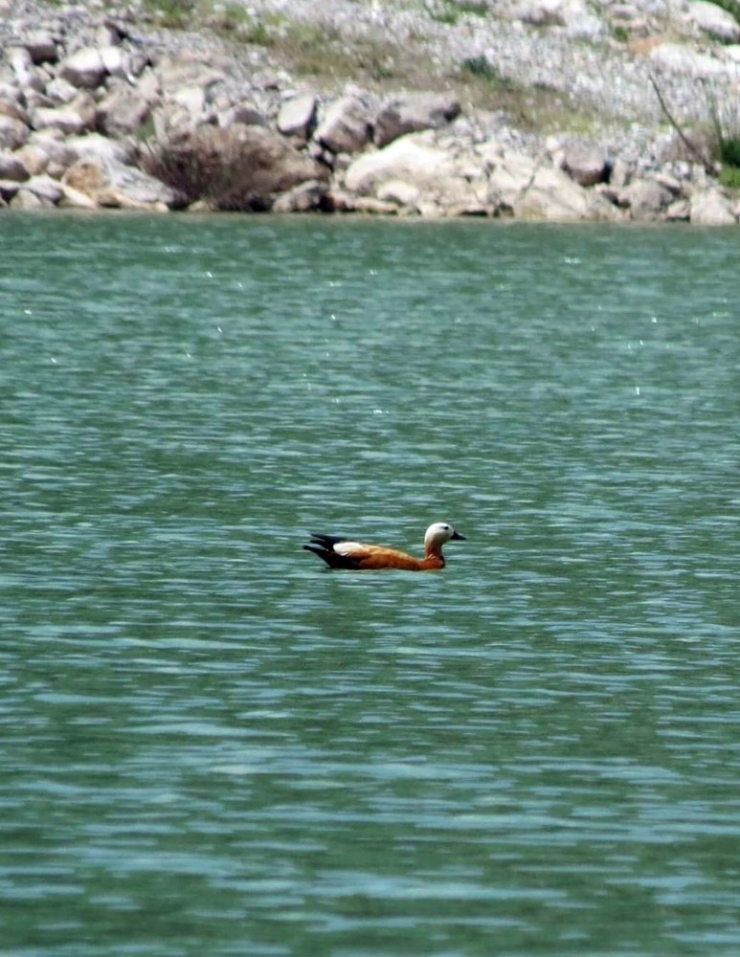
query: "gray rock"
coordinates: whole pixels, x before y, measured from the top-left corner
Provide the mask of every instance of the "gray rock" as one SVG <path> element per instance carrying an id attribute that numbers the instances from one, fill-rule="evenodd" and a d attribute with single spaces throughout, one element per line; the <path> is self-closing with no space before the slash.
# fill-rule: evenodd
<path id="1" fill-rule="evenodd" d="M 392 203 L 396 206 L 416 210 L 418 206 L 421 196 L 420 189 L 411 182 L 403 179 L 397 180 L 389 180 L 380 185 L 377 191 L 377 197 L 380 201 Z"/>
<path id="2" fill-rule="evenodd" d="M 364 154 L 353 161 L 347 170 L 344 179 L 347 189 L 362 196 L 377 195 L 377 191 L 390 182 L 412 184 L 419 188 L 447 179 L 453 174 L 454 164 L 452 157 L 445 152 L 412 135 L 395 141 L 381 150 Z"/>
<path id="3" fill-rule="evenodd" d="M 214 63 L 208 55 L 189 55 L 185 53 L 164 54 L 157 64 L 155 70 L 162 93 L 166 95 L 183 89 L 199 87 L 206 89 L 214 84 L 224 81 L 226 76 L 224 70 Z"/>
<path id="4" fill-rule="evenodd" d="M 79 158 L 67 139 L 63 137 L 59 130 L 49 129 L 32 133 L 27 144 L 19 152 L 30 171 L 35 175 L 50 169 L 58 170 L 60 177 L 66 168 Z"/>
<path id="5" fill-rule="evenodd" d="M 364 154 L 353 161 L 345 173 L 344 182 L 348 191 L 360 197 L 370 197 L 397 210 L 397 200 L 404 195 L 414 195 L 414 208 L 424 215 L 444 215 L 451 210 L 488 205 L 489 185 L 484 170 L 480 165 L 474 170 L 466 160 L 440 147 L 430 133 L 416 133 L 399 138 L 381 150 Z"/>
<path id="6" fill-rule="evenodd" d="M 108 20 L 96 26 L 94 37 L 95 45 L 99 47 L 111 47 L 120 45 L 125 31 L 120 28 L 117 24 L 110 20 Z"/>
<path id="7" fill-rule="evenodd" d="M 22 184 L 16 180 L 6 180 L 0 179 L 0 206 L 7 206 L 17 194 L 20 189 Z"/>
<path id="8" fill-rule="evenodd" d="M 574 146 L 566 149 L 564 153 L 562 166 L 575 182 L 584 187 L 590 187 L 607 180 L 609 176 L 609 164 L 607 158 L 599 147 Z"/>
<path id="9" fill-rule="evenodd" d="M 736 221 L 730 202 L 718 190 L 710 188 L 705 190 L 698 190 L 691 196 L 690 201 L 689 219 L 692 224 L 708 226 L 727 225 L 733 225 Z"/>
<path id="10" fill-rule="evenodd" d="M 127 209 L 145 209 L 161 211 L 182 206 L 182 200 L 177 192 L 156 179 L 139 170 L 111 159 L 89 156 L 75 163 L 64 175 L 62 183 L 91 198 L 100 206 Z"/>
<path id="11" fill-rule="evenodd" d="M 55 37 L 50 33 L 44 30 L 36 30 L 23 37 L 23 45 L 28 52 L 33 63 L 38 64 L 48 62 L 57 62 L 59 50 Z"/>
<path id="12" fill-rule="evenodd" d="M 277 129 L 286 136 L 294 136 L 308 140 L 312 134 L 316 124 L 317 110 L 318 105 L 316 96 L 311 93 L 305 93 L 290 98 L 283 103 L 277 116 Z"/>
<path id="13" fill-rule="evenodd" d="M 374 142 L 381 148 L 387 145 L 400 136 L 407 133 L 439 128 L 453 121 L 460 113 L 460 104 L 454 96 L 430 93 L 417 93 L 394 97 L 382 106 L 375 119 Z"/>
<path id="14" fill-rule="evenodd" d="M 64 146 L 72 158 L 66 165 L 70 165 L 79 159 L 92 158 L 111 161 L 119 164 L 128 165 L 134 160 L 134 150 L 129 143 L 114 140 L 97 133 L 91 133 L 86 135 L 67 138 Z"/>
<path id="15" fill-rule="evenodd" d="M 188 114 L 193 124 L 197 124 L 203 117 L 206 109 L 207 101 L 207 88 L 201 85 L 184 87 L 170 94 L 170 101 L 180 107 Z"/>
<path id="16" fill-rule="evenodd" d="M 8 92 L 7 94 L 0 93 L 0 115 L 18 120 L 27 127 L 30 123 L 28 112 L 17 97 Z M 14 92 L 19 93 L 19 91 Z"/>
<path id="17" fill-rule="evenodd" d="M 647 23 L 643 10 L 639 9 L 637 5 L 626 2 L 622 3 L 616 2 L 606 8 L 605 13 L 612 28 L 619 27 L 626 30 L 633 36 L 644 36 L 647 32 Z"/>
<path id="18" fill-rule="evenodd" d="M 0 69 L 0 112 L 7 113 L 9 107 L 13 107 L 23 109 L 25 104 L 25 99 L 23 91 L 12 81 L 12 77 Z"/>
<path id="19" fill-rule="evenodd" d="M 105 72 L 109 76 L 115 76 L 124 77 L 129 74 L 129 60 L 125 51 L 120 46 L 111 45 L 101 47 L 99 51 Z"/>
<path id="20" fill-rule="evenodd" d="M 670 193 L 672 199 L 678 197 L 682 194 L 683 190 L 681 182 L 673 176 L 666 172 L 658 172 L 654 177 L 656 182 Z"/>
<path id="21" fill-rule="evenodd" d="M 691 207 L 688 199 L 678 199 L 668 206 L 665 213 L 665 217 L 668 222 L 686 222 L 690 220 Z"/>
<path id="22" fill-rule="evenodd" d="M 686 75 L 696 80 L 729 78 L 736 70 L 736 65 L 679 43 L 664 42 L 652 49 L 649 54 L 651 62 L 660 69 L 670 73 Z"/>
<path id="23" fill-rule="evenodd" d="M 141 77 L 150 67 L 150 61 L 146 52 L 140 49 L 128 50 L 126 62 L 128 72 L 127 77 L 131 83 Z"/>
<path id="24" fill-rule="evenodd" d="M 135 88 L 143 96 L 153 105 L 160 102 L 162 93 L 158 75 L 153 69 L 146 67 L 138 77 Z"/>
<path id="25" fill-rule="evenodd" d="M 29 172 L 18 153 L 11 153 L 4 151 L 0 153 L 0 179 L 18 182 L 23 182 L 29 179 Z"/>
<path id="26" fill-rule="evenodd" d="M 106 68 L 99 48 L 87 47 L 77 51 L 64 59 L 59 67 L 58 76 L 78 88 L 92 89 L 100 85 L 106 75 Z"/>
<path id="27" fill-rule="evenodd" d="M 165 101 L 159 103 L 152 111 L 152 116 L 156 138 L 160 143 L 185 138 L 195 131 L 199 126 L 210 121 L 211 117 L 206 112 L 207 91 L 205 87 L 196 86 L 194 87 L 185 87 L 171 93 Z"/>
<path id="28" fill-rule="evenodd" d="M 519 0 L 509 8 L 509 16 L 536 27 L 559 27 L 564 29 L 570 37 L 594 40 L 608 32 L 604 21 L 594 13 L 594 8 L 583 0 Z"/>
<path id="29" fill-rule="evenodd" d="M 0 113 L 0 149 L 15 150 L 21 146 L 27 141 L 30 132 L 28 126 L 20 120 L 12 116 L 8 116 Z"/>
<path id="30" fill-rule="evenodd" d="M 63 189 L 58 181 L 45 174 L 32 177 L 24 183 L 23 189 L 33 192 L 37 196 L 53 205 L 57 204 L 63 194 Z"/>
<path id="31" fill-rule="evenodd" d="M 38 175 L 47 170 L 50 160 L 49 154 L 44 149 L 39 146 L 29 142 L 12 154 L 3 154 L 9 157 L 11 156 L 21 163 L 26 173 L 26 178 L 31 175 Z"/>
<path id="32" fill-rule="evenodd" d="M 331 103 L 315 132 L 314 137 L 321 145 L 335 154 L 344 153 L 352 154 L 361 151 L 372 139 L 371 113 L 364 99 L 354 96 L 347 96 Z"/>
<path id="33" fill-rule="evenodd" d="M 623 192 L 630 211 L 631 219 L 641 221 L 651 221 L 662 218 L 666 209 L 673 200 L 673 196 L 669 190 L 654 179 L 639 179 L 632 182 Z"/>
<path id="34" fill-rule="evenodd" d="M 349 201 L 345 201 L 344 211 L 360 213 L 368 215 L 376 215 L 381 216 L 398 214 L 399 208 L 395 203 L 382 201 L 373 197 L 360 197 Z"/>
<path id="35" fill-rule="evenodd" d="M 622 157 L 617 157 L 611 165 L 609 180 L 610 185 L 616 188 L 624 188 L 629 182 L 631 177 L 632 171 L 630 164 L 625 161 Z"/>
<path id="36" fill-rule="evenodd" d="M 76 97 L 79 92 L 78 88 L 60 76 L 56 77 L 47 84 L 44 92 L 54 105 L 65 105 L 71 102 Z"/>
<path id="37" fill-rule="evenodd" d="M 706 0 L 691 0 L 688 4 L 688 17 L 707 35 L 724 43 L 737 43 L 740 39 L 740 25 L 732 14 L 715 4 Z"/>
<path id="38" fill-rule="evenodd" d="M 42 196 L 29 189 L 19 188 L 9 203 L 10 209 L 30 211 L 49 209 L 54 207 L 54 203 L 50 200 Z"/>
<path id="39" fill-rule="evenodd" d="M 519 197 L 532 184 L 538 165 L 537 160 L 526 154 L 513 149 L 508 149 L 495 140 L 481 144 L 476 150 L 476 154 L 482 164 L 488 180 L 488 186 L 492 201 L 497 205 L 506 206 L 512 210 Z"/>
<path id="40" fill-rule="evenodd" d="M 91 197 L 67 185 L 62 184 L 63 194 L 57 204 L 58 207 L 75 209 L 94 210 L 98 208 L 97 202 Z"/>
<path id="41" fill-rule="evenodd" d="M 218 119 L 218 125 L 224 128 L 237 124 L 247 125 L 248 126 L 253 125 L 267 127 L 268 121 L 262 112 L 250 102 L 246 101 L 232 106 L 227 110 L 219 114 Z"/>
<path id="42" fill-rule="evenodd" d="M 30 52 L 25 47 L 19 46 L 12 46 L 6 50 L 5 55 L 18 81 L 22 87 L 30 85 L 31 79 L 31 69 L 33 62 Z"/>
<path id="43" fill-rule="evenodd" d="M 551 221 L 608 220 L 620 218 L 618 210 L 601 196 L 585 189 L 575 182 L 562 170 L 551 167 L 541 166 L 536 171 L 532 181 L 513 204 L 514 215 L 518 218 Z"/>
<path id="44" fill-rule="evenodd" d="M 52 129 L 58 130 L 66 136 L 73 135 L 79 135 L 96 127 L 96 106 L 89 94 L 81 93 L 74 100 L 65 106 L 56 108 L 39 108 L 34 111 L 31 118 L 33 128 L 37 130 Z"/>
<path id="45" fill-rule="evenodd" d="M 140 129 L 146 121 L 150 112 L 148 100 L 136 90 L 126 86 L 120 86 L 114 90 L 97 105 L 98 129 L 110 136 L 121 136 L 133 133 Z"/>
<path id="46" fill-rule="evenodd" d="M 272 211 L 278 213 L 303 213 L 315 210 L 326 209 L 330 204 L 328 200 L 329 188 L 328 183 L 314 180 L 309 180 L 280 195 L 272 206 Z"/>
<path id="47" fill-rule="evenodd" d="M 561 9 L 562 4 L 555 0 L 551 2 L 544 0 L 520 0 L 513 2 L 507 11 L 507 17 L 536 27 L 565 26 L 565 21 Z"/>

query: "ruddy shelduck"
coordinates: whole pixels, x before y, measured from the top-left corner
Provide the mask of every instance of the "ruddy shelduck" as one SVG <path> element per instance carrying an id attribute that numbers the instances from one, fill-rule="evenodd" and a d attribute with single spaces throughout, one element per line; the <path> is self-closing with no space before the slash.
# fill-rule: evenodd
<path id="1" fill-rule="evenodd" d="M 311 542 L 302 547 L 317 555 L 332 568 L 363 570 L 396 569 L 414 571 L 429 571 L 445 568 L 445 561 L 441 547 L 450 540 L 465 540 L 465 536 L 459 533 L 448 523 L 441 522 L 430 525 L 424 536 L 425 556 L 421 559 L 391 547 L 362 543 L 339 536 L 311 533 Z"/>

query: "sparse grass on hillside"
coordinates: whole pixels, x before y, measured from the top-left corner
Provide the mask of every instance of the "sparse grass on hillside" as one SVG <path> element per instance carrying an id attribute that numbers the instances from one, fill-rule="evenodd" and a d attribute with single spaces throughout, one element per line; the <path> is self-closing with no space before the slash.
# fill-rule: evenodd
<path id="1" fill-rule="evenodd" d="M 191 22 L 195 8 L 195 0 L 143 0 L 144 11 L 153 18 L 160 26 L 172 29 L 183 29 Z"/>
<path id="2" fill-rule="evenodd" d="M 512 121 L 524 130 L 555 131 L 569 130 L 574 133 L 590 133 L 595 119 L 581 107 L 576 110 L 569 102 L 566 94 L 542 84 L 527 86 L 501 74 L 484 56 L 463 60 L 458 72 L 452 79 L 452 86 L 460 100 L 474 110 L 500 111 L 511 117 Z"/>
<path id="3" fill-rule="evenodd" d="M 466 15 L 484 16 L 488 15 L 488 5 L 482 0 L 438 0 L 437 4 L 429 4 L 427 8 L 432 19 L 437 22 L 452 25 L 457 24 L 461 18 Z"/>
<path id="4" fill-rule="evenodd" d="M 243 4 L 236 2 L 230 2 L 217 8 L 208 18 L 208 25 L 218 33 L 230 39 L 243 42 L 250 42 L 258 45 L 269 46 L 272 36 L 265 24 L 254 19 Z"/>
<path id="5" fill-rule="evenodd" d="M 375 83 L 401 75 L 403 68 L 404 53 L 393 40 L 379 34 L 356 39 L 352 44 L 348 44 L 335 26 L 327 22 L 292 22 L 286 28 L 281 39 L 277 53 L 291 71 L 300 75 L 318 78 L 326 77 L 328 81 L 334 81 L 355 78 L 362 82 Z"/>
<path id="6" fill-rule="evenodd" d="M 504 76 L 483 56 L 474 57 L 445 70 L 434 60 L 424 37 L 400 38 L 377 31 L 349 38 L 327 19 L 313 20 L 292 19 L 282 12 L 256 14 L 235 0 L 216 5 L 216 0 L 144 0 L 146 7 L 162 26 L 174 28 L 198 28 L 206 24 L 227 42 L 261 47 L 269 51 L 271 58 L 297 77 L 310 77 L 317 87 L 331 91 L 352 80 L 382 95 L 399 89 L 420 90 L 443 89 L 454 94 L 466 109 L 500 111 L 510 116 L 513 122 L 527 129 L 572 129 L 587 132 L 592 119 L 571 107 L 565 94 L 543 86 L 526 86 Z M 433 21 L 455 25 L 462 16 L 487 16 L 489 7 L 481 0 L 438 0 L 427 8 Z"/>

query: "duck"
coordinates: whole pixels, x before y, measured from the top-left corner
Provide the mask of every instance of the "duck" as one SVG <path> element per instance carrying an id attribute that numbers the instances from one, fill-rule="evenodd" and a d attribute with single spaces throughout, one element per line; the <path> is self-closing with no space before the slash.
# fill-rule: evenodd
<path id="1" fill-rule="evenodd" d="M 363 543 L 340 536 L 310 533 L 310 543 L 304 544 L 303 548 L 317 555 L 331 568 L 362 570 L 397 569 L 411 571 L 430 571 L 445 568 L 445 559 L 442 553 L 442 547 L 446 542 L 456 540 L 466 540 L 465 536 L 456 531 L 448 522 L 438 522 L 429 526 L 424 536 L 425 554 L 423 560 L 400 550 L 387 546 Z"/>

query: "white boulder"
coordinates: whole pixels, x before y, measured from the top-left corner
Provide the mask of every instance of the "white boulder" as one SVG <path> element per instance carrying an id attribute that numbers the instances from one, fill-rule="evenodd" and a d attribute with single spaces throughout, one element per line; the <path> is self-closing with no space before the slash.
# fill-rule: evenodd
<path id="1" fill-rule="evenodd" d="M 316 122 L 317 110 L 317 97 L 311 93 L 304 93 L 289 98 L 282 104 L 277 117 L 277 129 L 285 136 L 295 136 L 306 139 L 310 136 Z"/>
<path id="2" fill-rule="evenodd" d="M 733 225 L 736 221 L 729 201 L 717 189 L 696 190 L 690 198 L 689 213 L 690 222 L 695 225 L 715 226 L 720 225 Z"/>
<path id="3" fill-rule="evenodd" d="M 181 199 L 176 192 L 144 172 L 111 159 L 89 156 L 71 166 L 64 175 L 63 184 L 88 196 L 100 206 L 129 209 L 144 209 L 162 211 L 181 205 Z"/>
<path id="4" fill-rule="evenodd" d="M 712 38 L 724 43 L 736 43 L 740 41 L 740 25 L 733 15 L 716 4 L 707 0 L 691 0 L 688 4 L 688 16 L 699 28 L 703 32 Z"/>
<path id="5" fill-rule="evenodd" d="M 95 47 L 85 47 L 72 54 L 63 60 L 59 67 L 58 76 L 79 88 L 91 89 L 100 85 L 106 74 L 106 68 L 103 58 L 99 49 Z"/>

